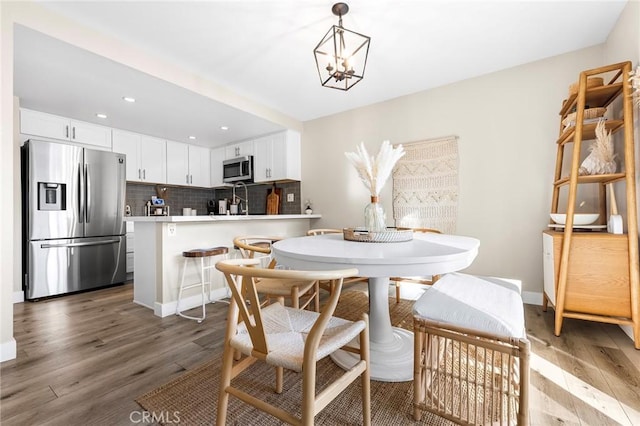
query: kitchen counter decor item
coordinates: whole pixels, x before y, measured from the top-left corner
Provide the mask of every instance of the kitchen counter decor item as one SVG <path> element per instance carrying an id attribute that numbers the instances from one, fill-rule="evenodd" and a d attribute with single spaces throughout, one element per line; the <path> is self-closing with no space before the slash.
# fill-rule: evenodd
<path id="1" fill-rule="evenodd" d="M 611 131 L 607 133 L 604 119 L 600 119 L 595 129 L 596 138 L 590 147 L 590 153 L 581 164 L 579 171 L 579 176 L 590 175 L 614 174 L 616 170 L 614 147 L 613 147 Z"/>
<path id="2" fill-rule="evenodd" d="M 391 174 L 393 168 L 396 163 L 405 153 L 402 145 L 398 145 L 397 148 L 393 148 L 389 141 L 384 140 L 376 157 L 370 157 L 362 141 L 357 147 L 357 151 L 345 153 L 346 157 L 356 169 L 360 178 L 370 192 L 371 196 L 371 202 L 365 208 L 365 227 L 368 232 L 384 232 L 387 230 L 386 223 L 386 216 L 382 207 L 379 203 L 378 195 Z"/>
<path id="3" fill-rule="evenodd" d="M 366 229 L 350 228 L 343 228 L 343 236 L 345 240 L 360 242 L 385 243 L 404 242 L 413 240 L 413 230 L 400 230 L 393 228 L 387 228 L 383 231 L 367 231 Z"/>
<path id="4" fill-rule="evenodd" d="M 267 196 L 267 200 L 266 215 L 276 215 L 280 213 L 281 189 L 276 188 L 275 183 L 271 189 L 271 190 Z"/>

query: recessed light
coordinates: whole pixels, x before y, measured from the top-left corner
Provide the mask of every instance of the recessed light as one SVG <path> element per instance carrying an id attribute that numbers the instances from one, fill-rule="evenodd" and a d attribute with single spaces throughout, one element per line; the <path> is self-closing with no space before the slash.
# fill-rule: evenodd
<path id="1" fill-rule="evenodd" d="M 107 117 L 107 115 L 105 114 L 99 113 L 94 114 L 97 115 L 95 116 L 102 119 L 106 119 Z"/>
<path id="2" fill-rule="evenodd" d="M 221 126 L 220 129 L 224 131 L 226 131 L 230 128 L 226 126 L 225 126 Z"/>
<path id="3" fill-rule="evenodd" d="M 196 136 L 189 136 L 188 138 L 191 140 L 196 140 Z"/>
<path id="4" fill-rule="evenodd" d="M 134 103 L 136 101 L 135 98 L 131 97 L 128 97 L 126 96 L 122 98 L 123 100 L 127 102 Z"/>

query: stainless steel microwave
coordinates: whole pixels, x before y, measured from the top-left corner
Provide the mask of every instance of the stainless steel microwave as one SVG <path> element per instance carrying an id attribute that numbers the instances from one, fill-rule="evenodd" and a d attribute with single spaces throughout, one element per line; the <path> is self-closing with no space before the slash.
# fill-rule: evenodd
<path id="1" fill-rule="evenodd" d="M 246 156 L 223 161 L 223 182 L 227 183 L 240 182 L 253 182 L 253 156 Z"/>

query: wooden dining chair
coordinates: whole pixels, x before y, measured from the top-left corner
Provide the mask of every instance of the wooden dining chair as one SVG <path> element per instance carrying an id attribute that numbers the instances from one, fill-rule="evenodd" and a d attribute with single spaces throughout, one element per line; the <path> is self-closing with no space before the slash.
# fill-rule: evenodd
<path id="1" fill-rule="evenodd" d="M 219 261 L 215 267 L 223 273 L 233 296 L 229 306 L 217 411 L 217 426 L 226 425 L 229 394 L 283 421 L 295 425 L 313 425 L 315 415 L 359 377 L 361 377 L 363 424 L 370 425 L 370 388 L 368 316 L 364 313 L 361 320 L 353 322 L 333 316 L 340 294 L 344 278 L 358 274 L 356 269 L 325 271 L 301 271 L 260 268 L 258 259 L 237 259 Z M 233 386 L 232 380 L 257 360 L 276 367 L 276 393 L 282 393 L 283 373 L 284 368 L 302 374 L 301 416 L 269 403 Z M 286 307 L 280 303 L 273 303 L 261 308 L 256 283 L 265 280 L 285 280 L 313 282 L 335 280 L 334 291 L 320 313 Z M 316 376 L 317 362 L 341 348 L 360 355 L 356 364 L 316 394 Z M 241 351 L 246 357 L 234 364 L 234 351 Z M 359 338 L 359 348 L 345 346 L 354 338 Z"/>
<path id="2" fill-rule="evenodd" d="M 293 308 L 300 309 L 313 308 L 317 313 L 320 309 L 319 290 L 320 283 L 304 281 L 297 282 L 292 280 L 286 281 L 270 279 L 261 279 L 256 281 L 256 288 L 258 293 L 264 296 L 263 305 L 271 302 L 271 299 L 277 299 L 281 304 L 285 305 L 285 299 L 290 299 L 290 303 Z M 271 245 L 276 242 L 282 239 L 282 237 L 260 236 L 240 236 L 233 239 L 234 244 L 239 250 L 243 258 L 248 259 L 259 259 L 261 262 L 261 266 L 270 269 L 276 268 L 276 261 L 271 256 Z"/>
<path id="3" fill-rule="evenodd" d="M 308 236 L 312 236 L 328 234 L 341 234 L 344 232 L 340 229 L 328 228 L 319 228 L 315 229 L 310 229 L 307 233 Z M 351 277 L 345 278 L 343 282 L 343 286 L 365 282 L 369 283 L 367 277 L 361 277 L 355 276 Z M 334 290 L 331 286 L 332 286 L 331 281 L 320 281 L 319 287 L 332 294 Z"/>
<path id="4" fill-rule="evenodd" d="M 411 277 L 390 277 L 389 280 L 395 282 L 395 291 L 396 303 L 400 303 L 400 295 L 401 291 L 400 288 L 402 284 L 413 284 L 432 285 L 441 277 L 438 275 L 432 275 L 434 276 L 419 277 L 421 276 Z M 442 233 L 438 230 L 429 228 L 413 228 L 399 227 L 395 229 L 402 230 L 413 230 L 414 232 L 427 233 Z"/>

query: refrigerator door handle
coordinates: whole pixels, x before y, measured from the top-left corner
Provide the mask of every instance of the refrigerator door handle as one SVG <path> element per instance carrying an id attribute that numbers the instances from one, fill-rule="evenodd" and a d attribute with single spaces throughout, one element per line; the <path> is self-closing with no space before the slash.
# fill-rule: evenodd
<path id="1" fill-rule="evenodd" d="M 108 240 L 92 242 L 65 243 L 63 244 L 42 244 L 40 248 L 65 248 L 80 247 L 93 246 L 113 244 L 120 241 L 116 239 L 111 239 L 113 240 Z"/>
<path id="2" fill-rule="evenodd" d="M 84 213 L 85 209 L 84 202 L 85 191 L 84 184 L 84 180 L 83 165 L 80 163 L 78 166 L 78 211 L 79 223 L 84 223 Z"/>
<path id="3" fill-rule="evenodd" d="M 85 164 L 86 191 L 86 223 L 90 223 L 90 215 L 92 206 L 91 205 L 91 182 L 90 169 L 88 164 Z"/>

